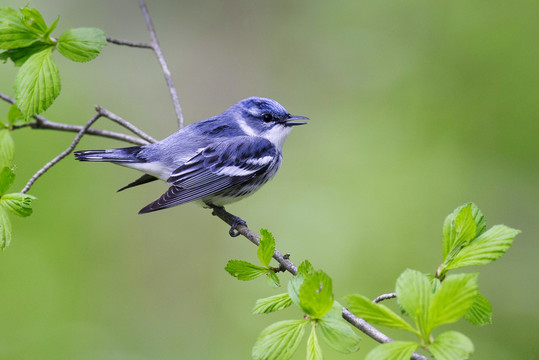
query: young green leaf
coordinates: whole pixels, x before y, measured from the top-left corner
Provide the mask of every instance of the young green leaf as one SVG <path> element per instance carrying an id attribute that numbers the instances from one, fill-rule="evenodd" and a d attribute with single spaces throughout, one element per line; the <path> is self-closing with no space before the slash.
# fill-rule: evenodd
<path id="1" fill-rule="evenodd" d="M 8 120 L 10 125 L 20 125 L 25 123 L 26 121 L 24 117 L 18 108 L 16 104 L 13 104 L 10 108 L 10 109 L 8 113 Z"/>
<path id="2" fill-rule="evenodd" d="M 437 360 L 463 360 L 468 359 L 474 350 L 473 344 L 467 336 L 455 331 L 448 331 L 437 336 L 432 344 L 428 345 L 428 349 Z"/>
<path id="3" fill-rule="evenodd" d="M 493 323 L 492 322 L 492 308 L 490 303 L 482 294 L 478 293 L 473 304 L 468 310 L 464 316 L 465 319 L 475 325 L 481 326 Z"/>
<path id="4" fill-rule="evenodd" d="M 476 237 L 477 227 L 472 212 L 472 204 L 470 203 L 453 210 L 455 211 L 446 217 L 443 227 L 443 257 L 444 261 L 451 256 L 453 252 L 457 251 L 459 247 L 464 245 Z"/>
<path id="5" fill-rule="evenodd" d="M 0 49 L 13 49 L 27 47 L 41 40 L 37 32 L 26 24 L 24 16 L 15 10 L 10 8 L 0 8 Z"/>
<path id="6" fill-rule="evenodd" d="M 322 271 L 316 271 L 309 275 L 303 282 L 300 288 L 299 295 L 300 306 L 306 314 L 313 318 L 321 318 L 333 307 L 334 297 L 332 290 L 332 280 L 327 274 Z"/>
<path id="7" fill-rule="evenodd" d="M 331 316 L 327 315 L 318 321 L 318 326 L 321 338 L 331 347 L 337 351 L 346 354 L 359 350 L 359 343 L 361 339 L 348 323 L 344 320 L 340 314 L 342 314 L 342 307 L 340 307 L 340 312 L 339 317 Z"/>
<path id="8" fill-rule="evenodd" d="M 5 62 L 9 59 L 11 59 L 15 66 L 18 67 L 22 66 L 30 57 L 36 53 L 51 47 L 53 45 L 49 45 L 39 42 L 27 47 L 7 50 L 1 53 L 0 54 L 0 60 Z"/>
<path id="9" fill-rule="evenodd" d="M 67 58 L 73 61 L 80 62 L 87 62 L 97 57 L 100 53 L 102 49 L 107 43 L 105 34 L 102 30 L 95 28 L 76 28 L 74 29 L 70 29 L 61 34 L 58 39 L 57 48 L 60 53 Z"/>
<path id="10" fill-rule="evenodd" d="M 317 338 L 315 325 L 316 324 L 312 323 L 313 324 L 310 335 L 308 339 L 307 346 L 307 360 L 323 360 L 322 352 Z"/>
<path id="11" fill-rule="evenodd" d="M 272 233 L 265 229 L 260 230 L 261 235 L 260 242 L 258 246 L 257 255 L 259 259 L 263 266 L 268 267 L 271 260 L 273 256 L 275 248 L 275 241 Z"/>
<path id="12" fill-rule="evenodd" d="M 14 155 L 14 143 L 10 133 L 8 129 L 2 129 L 0 132 L 0 169 L 7 167 L 11 167 Z"/>
<path id="13" fill-rule="evenodd" d="M 50 36 L 52 32 L 56 27 L 59 20 L 59 15 L 55 20 L 47 29 L 43 35 L 44 40 L 48 41 L 49 39 L 50 41 Z"/>
<path id="14" fill-rule="evenodd" d="M 32 200 L 37 199 L 33 196 L 21 193 L 12 193 L 10 194 L 2 195 L 0 199 L 0 205 L 6 209 L 19 216 L 24 217 L 30 216 L 32 212 L 31 203 Z"/>
<path id="15" fill-rule="evenodd" d="M 361 318 L 362 318 L 369 322 L 393 328 L 407 330 L 416 333 L 416 330 L 402 318 L 386 306 L 374 303 L 365 297 L 360 295 L 350 295 L 346 297 L 349 304 L 349 310 Z"/>
<path id="16" fill-rule="evenodd" d="M 478 292 L 477 287 L 477 272 L 470 274 L 461 274 L 448 276 L 442 283 L 441 287 L 433 296 L 431 300 L 428 312 L 428 323 L 427 334 L 430 334 L 430 331 L 439 325 L 453 323 L 460 319 L 468 310 L 474 302 Z"/>
<path id="17" fill-rule="evenodd" d="M 280 287 L 280 282 L 279 278 L 276 273 L 272 270 L 268 270 L 270 271 L 267 271 L 267 275 L 266 280 L 269 286 L 273 288 L 277 288 Z"/>
<path id="18" fill-rule="evenodd" d="M 423 334 L 427 324 L 427 317 L 428 309 L 432 296 L 432 287 L 427 276 L 420 272 L 415 270 L 407 269 L 398 277 L 396 285 L 396 292 L 398 301 L 408 315 L 412 317 L 412 318 Z"/>
<path id="19" fill-rule="evenodd" d="M 256 360 L 287 360 L 292 357 L 305 333 L 305 327 L 309 322 L 306 320 L 288 320 L 275 323 L 267 327 L 261 332 L 252 350 L 252 357 Z"/>
<path id="20" fill-rule="evenodd" d="M 52 58 L 51 52 L 51 48 L 48 48 L 32 55 L 24 64 L 20 69 L 15 80 L 15 90 L 18 106 L 24 116 L 28 118 L 45 110 L 51 105 L 60 92 L 60 79 L 58 70 Z"/>
<path id="21" fill-rule="evenodd" d="M 32 8 L 25 7 L 20 9 L 20 11 L 23 16 L 24 21 L 27 27 L 33 30 L 38 34 L 43 34 L 47 30 L 47 26 L 41 14 L 37 10 Z"/>
<path id="22" fill-rule="evenodd" d="M 303 261 L 297 269 L 297 274 L 291 278 L 288 284 L 288 292 L 291 298 L 296 305 L 300 306 L 299 294 L 301 286 L 306 277 L 313 273 L 314 269 L 308 260 Z"/>
<path id="23" fill-rule="evenodd" d="M 8 216 L 7 212 L 4 208 L 0 207 L 0 249 L 4 249 L 10 244 L 11 240 L 11 223 Z"/>
<path id="24" fill-rule="evenodd" d="M 4 166 L 0 171 L 0 196 L 4 195 L 10 187 L 15 179 L 15 175 L 11 167 Z"/>
<path id="25" fill-rule="evenodd" d="M 226 271 L 231 275 L 242 281 L 252 280 L 265 274 L 272 270 L 267 269 L 250 263 L 246 261 L 238 260 L 229 260 L 225 268 Z"/>
<path id="26" fill-rule="evenodd" d="M 269 313 L 284 309 L 288 307 L 293 303 L 288 293 L 284 293 L 257 300 L 254 307 L 252 311 L 253 314 L 262 314 Z"/>
<path id="27" fill-rule="evenodd" d="M 466 266 L 479 265 L 487 264 L 497 259 L 503 255 L 511 245 L 515 238 L 520 232 L 520 230 L 513 229 L 503 225 L 495 225 L 458 252 L 451 263 L 447 267 L 447 269 L 454 269 Z"/>
<path id="28" fill-rule="evenodd" d="M 476 225 L 476 233 L 475 237 L 477 237 L 484 233 L 486 229 L 486 220 L 483 214 L 479 208 L 473 203 L 471 203 L 471 206 L 472 216 Z"/>
<path id="29" fill-rule="evenodd" d="M 392 342 L 386 343 L 379 345 L 369 352 L 365 360 L 409 360 L 419 344 L 414 342 L 400 341 L 394 341 Z"/>

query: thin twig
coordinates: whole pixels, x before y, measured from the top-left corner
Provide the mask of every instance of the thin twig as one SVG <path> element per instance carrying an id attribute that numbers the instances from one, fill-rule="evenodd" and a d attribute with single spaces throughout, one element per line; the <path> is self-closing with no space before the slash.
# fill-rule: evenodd
<path id="1" fill-rule="evenodd" d="M 90 126 L 102 116 L 104 116 L 98 112 L 84 125 L 68 148 L 60 154 L 50 161 L 33 175 L 24 187 L 20 192 L 22 193 L 26 193 L 40 176 L 41 176 L 48 170 L 57 163 L 69 154 L 74 149 Z"/>
<path id="2" fill-rule="evenodd" d="M 374 303 L 378 303 L 385 300 L 395 298 L 397 297 L 396 293 L 390 293 L 386 294 L 383 294 L 377 297 L 373 300 Z"/>
<path id="3" fill-rule="evenodd" d="M 393 341 L 392 339 L 375 328 L 363 319 L 356 316 L 347 309 L 348 308 L 343 307 L 342 315 L 345 320 L 368 336 L 381 343 L 385 343 Z M 297 271 L 297 267 L 287 257 L 282 255 L 278 250 L 275 250 L 273 257 L 280 265 L 293 275 L 296 275 Z M 240 224 L 236 226 L 236 230 L 254 244 L 258 246 L 260 239 L 258 236 L 245 225 Z M 224 209 L 216 207 L 217 208 L 213 208 L 213 215 L 215 215 L 228 224 L 232 225 L 235 217 Z M 411 358 L 413 360 L 428 360 L 428 358 L 418 353 L 414 353 Z"/>
<path id="4" fill-rule="evenodd" d="M 153 49 L 153 45 L 146 43 L 140 43 L 122 40 L 117 39 L 110 37 L 107 36 L 106 39 L 109 42 L 117 45 L 121 45 L 131 47 L 142 48 Z"/>
<path id="5" fill-rule="evenodd" d="M 11 126 L 13 130 L 26 127 L 30 127 L 33 129 L 38 129 L 53 130 L 80 133 L 82 126 L 53 122 L 40 115 L 32 115 L 36 122 L 30 122 L 20 125 Z M 89 135 L 99 136 L 122 141 L 138 145 L 146 145 L 148 141 L 124 134 L 106 130 L 89 128 L 85 133 Z M 0 92 L 0 99 L 12 104 L 16 103 L 14 99 Z"/>
<path id="6" fill-rule="evenodd" d="M 180 130 L 184 125 L 183 114 L 175 86 L 173 81 L 172 76 L 167 64 L 160 46 L 158 40 L 154 27 L 147 8 L 146 4 L 144 0 L 139 0 L 139 5 L 143 13 L 148 30 L 150 34 L 151 40 L 151 45 L 157 57 L 160 64 L 169 89 L 170 94 L 173 102 L 177 117 Z"/>
<path id="7" fill-rule="evenodd" d="M 104 108 L 100 106 L 96 105 L 95 109 L 101 114 L 106 117 L 116 122 L 132 132 L 136 135 L 150 143 L 154 143 L 158 141 L 152 137 L 130 123 L 119 116 Z"/>

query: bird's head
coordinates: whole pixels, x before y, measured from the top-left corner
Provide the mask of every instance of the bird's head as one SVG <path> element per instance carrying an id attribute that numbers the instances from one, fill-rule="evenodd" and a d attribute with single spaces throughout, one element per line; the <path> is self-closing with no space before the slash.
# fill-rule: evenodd
<path id="1" fill-rule="evenodd" d="M 281 148 L 293 126 L 306 124 L 305 120 L 309 118 L 302 116 L 292 116 L 284 107 L 274 100 L 268 98 L 256 97 L 250 97 L 239 102 L 231 108 L 240 127 L 248 135 L 265 137 L 273 143 L 279 148 Z"/>

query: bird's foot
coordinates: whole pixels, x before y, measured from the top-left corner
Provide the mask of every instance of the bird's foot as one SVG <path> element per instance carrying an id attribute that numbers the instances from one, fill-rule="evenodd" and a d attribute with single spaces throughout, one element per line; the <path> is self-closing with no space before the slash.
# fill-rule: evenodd
<path id="1" fill-rule="evenodd" d="M 237 229 L 237 226 L 240 225 L 247 226 L 247 223 L 242 219 L 236 216 L 233 216 L 233 221 L 231 227 L 229 231 L 229 235 L 232 237 L 236 237 L 240 235 L 240 233 Z"/>
<path id="2" fill-rule="evenodd" d="M 229 231 L 229 235 L 232 237 L 236 237 L 240 235 L 240 233 L 237 229 L 237 226 L 241 225 L 246 226 L 247 226 L 247 224 L 244 220 L 237 216 L 231 214 L 225 211 L 224 207 L 217 206 L 210 204 L 205 204 L 209 207 L 213 209 L 212 215 L 216 215 L 219 210 L 223 211 L 229 216 L 232 221 L 232 223 Z"/>

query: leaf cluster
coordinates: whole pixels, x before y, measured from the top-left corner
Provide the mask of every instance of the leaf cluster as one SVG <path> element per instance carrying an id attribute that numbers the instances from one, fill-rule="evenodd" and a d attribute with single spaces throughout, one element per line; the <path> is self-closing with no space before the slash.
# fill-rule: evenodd
<path id="1" fill-rule="evenodd" d="M 279 321 L 265 328 L 260 334 L 252 350 L 253 359 L 282 360 L 288 359 L 294 354 L 305 334 L 306 328 L 311 324 L 311 329 L 307 344 L 307 359 L 322 359 L 322 350 L 318 339 L 322 338 L 331 348 L 343 353 L 350 353 L 358 350 L 359 337 L 352 328 L 342 317 L 342 306 L 334 300 L 331 278 L 323 271 L 315 270 L 309 262 L 305 261 L 298 268 L 297 274 L 291 278 L 288 284 L 288 292 L 257 300 L 252 312 L 256 314 L 267 314 L 296 305 L 304 315 L 302 319 Z M 251 280 L 263 275 L 267 275 L 272 287 L 281 283 L 271 278 L 270 273 L 276 277 L 275 268 L 268 266 L 275 248 L 275 241 L 273 236 L 269 231 L 262 229 L 257 254 L 262 266 L 255 265 L 245 261 L 235 260 L 229 261 L 225 269 L 233 276 L 241 280 Z"/>
<path id="2" fill-rule="evenodd" d="M 474 349 L 472 342 L 464 335 L 455 331 L 446 331 L 434 337 L 433 331 L 439 326 L 456 322 L 462 317 L 476 325 L 483 325 L 491 323 L 492 309 L 488 300 L 478 292 L 478 273 L 447 275 L 448 270 L 470 265 L 481 265 L 489 263 L 503 255 L 519 232 L 503 225 L 497 225 L 486 231 L 485 217 L 474 204 L 470 203 L 459 207 L 446 218 L 443 227 L 443 261 L 435 275 L 424 274 L 418 271 L 409 269 L 403 272 L 397 280 L 395 292 L 402 311 L 412 319 L 412 325 L 400 315 L 383 305 L 372 302 L 362 295 L 351 295 L 347 297 L 350 310 L 360 317 L 372 323 L 414 333 L 418 336 L 418 341 L 396 341 L 378 346 L 366 356 L 368 360 L 381 359 L 409 359 L 419 346 L 429 351 L 436 359 L 468 359 Z"/>
<path id="3" fill-rule="evenodd" d="M 53 102 L 60 92 L 61 87 L 59 71 L 52 57 L 52 52 L 56 50 L 65 57 L 75 62 L 87 62 L 98 56 L 101 50 L 107 44 L 104 32 L 96 28 L 82 28 L 68 29 L 57 38 L 51 35 L 58 23 L 59 16 L 49 27 L 37 9 L 25 7 L 18 10 L 10 8 L 0 8 L 0 48 L 5 50 L 0 55 L 0 60 L 6 61 L 11 60 L 16 67 L 20 67 L 14 83 L 17 106 L 24 119 L 29 120 L 31 116 L 45 111 Z"/>
<path id="4" fill-rule="evenodd" d="M 14 181 L 15 175 L 12 164 L 14 153 L 14 144 L 9 129 L 5 126 L 3 122 L 0 122 L 0 249 L 4 249 L 10 244 L 12 231 L 11 228 L 11 223 L 8 215 L 10 212 L 21 217 L 27 217 L 32 213 L 31 202 L 36 198 L 28 194 L 18 193 L 7 193 Z"/>

